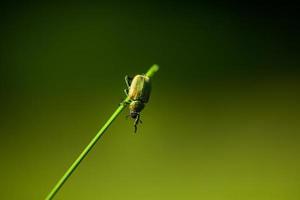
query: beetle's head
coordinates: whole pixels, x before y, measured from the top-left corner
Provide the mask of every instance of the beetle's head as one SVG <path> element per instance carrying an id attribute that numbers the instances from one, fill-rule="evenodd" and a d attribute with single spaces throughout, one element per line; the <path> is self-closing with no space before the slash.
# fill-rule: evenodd
<path id="1" fill-rule="evenodd" d="M 139 112 L 134 111 L 130 111 L 130 117 L 134 119 L 139 115 Z"/>

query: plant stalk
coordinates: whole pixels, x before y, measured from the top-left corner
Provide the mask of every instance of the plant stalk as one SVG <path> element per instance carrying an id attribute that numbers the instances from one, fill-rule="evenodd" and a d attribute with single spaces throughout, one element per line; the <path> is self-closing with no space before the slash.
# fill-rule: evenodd
<path id="1" fill-rule="evenodd" d="M 46 198 L 46 200 L 51 200 L 61 188 L 63 185 L 72 174 L 81 162 L 87 155 L 89 152 L 101 137 L 111 124 L 123 110 L 128 104 L 131 100 L 127 97 L 122 102 L 103 126 L 95 136 L 85 148 L 75 161 L 73 163 L 70 167 L 56 184 L 50 192 Z M 154 65 L 147 71 L 146 76 L 151 77 L 157 72 L 159 68 L 158 65 Z"/>

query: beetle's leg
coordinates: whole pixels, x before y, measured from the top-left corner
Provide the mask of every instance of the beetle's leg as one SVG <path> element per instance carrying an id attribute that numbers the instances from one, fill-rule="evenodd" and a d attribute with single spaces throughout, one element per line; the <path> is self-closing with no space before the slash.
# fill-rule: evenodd
<path id="1" fill-rule="evenodd" d="M 128 101 L 125 100 L 123 101 L 118 105 L 122 105 L 125 106 L 129 104 L 130 104 L 131 100 L 126 100 Z"/>
<path id="2" fill-rule="evenodd" d="M 127 97 L 128 95 L 128 89 L 124 89 L 124 93 L 125 93 Z"/>
<path id="3" fill-rule="evenodd" d="M 125 77 L 125 82 L 128 88 L 129 89 L 133 78 L 132 78 L 127 75 Z"/>

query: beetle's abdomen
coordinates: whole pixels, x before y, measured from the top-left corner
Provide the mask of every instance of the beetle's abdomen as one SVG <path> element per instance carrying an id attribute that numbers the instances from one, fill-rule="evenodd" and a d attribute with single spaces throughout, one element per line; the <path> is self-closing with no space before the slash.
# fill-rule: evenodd
<path id="1" fill-rule="evenodd" d="M 142 75 L 136 75 L 133 79 L 131 83 L 128 95 L 131 100 L 138 100 L 144 103 L 148 102 L 150 95 L 151 89 L 151 85 L 150 78 L 146 76 Z"/>

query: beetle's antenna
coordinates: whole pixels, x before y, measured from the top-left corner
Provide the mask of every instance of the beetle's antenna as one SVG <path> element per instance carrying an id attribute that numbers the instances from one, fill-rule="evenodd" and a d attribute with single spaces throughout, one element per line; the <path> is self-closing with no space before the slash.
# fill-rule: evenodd
<path id="1" fill-rule="evenodd" d="M 138 132 L 137 131 L 137 125 L 135 123 L 134 128 L 134 133 Z"/>
<path id="2" fill-rule="evenodd" d="M 138 132 L 137 131 L 137 126 L 140 120 L 140 116 L 138 113 L 137 116 L 134 122 L 134 126 L 135 130 L 134 133 Z"/>

